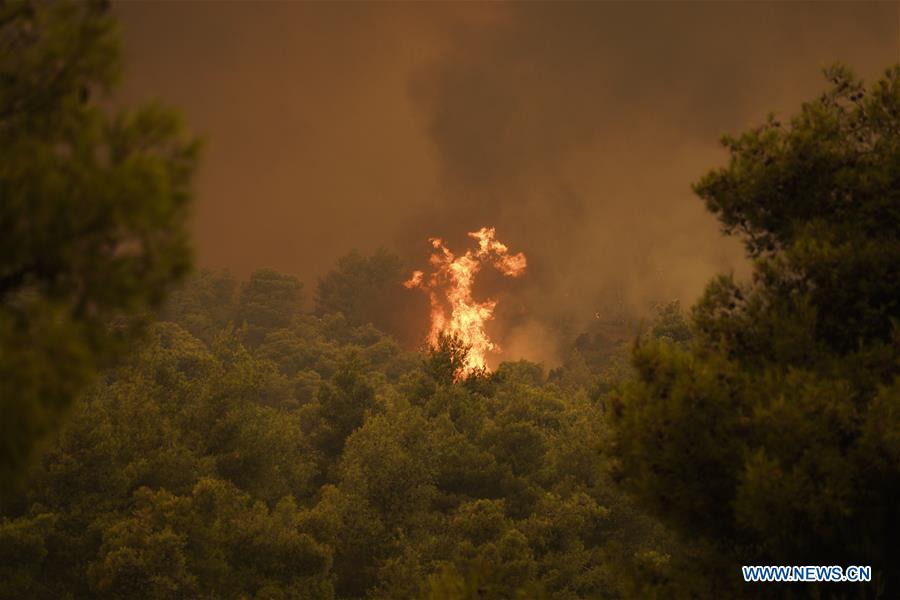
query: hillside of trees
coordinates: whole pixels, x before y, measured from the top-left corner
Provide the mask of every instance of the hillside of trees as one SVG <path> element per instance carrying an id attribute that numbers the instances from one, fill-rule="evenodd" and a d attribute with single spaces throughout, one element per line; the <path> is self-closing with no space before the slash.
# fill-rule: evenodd
<path id="1" fill-rule="evenodd" d="M 4 558 L 1 566 L 5 596 L 188 597 L 327 598 L 465 597 L 480 590 L 489 597 L 588 597 L 614 594 L 623 584 L 613 567 L 623 556 L 639 556 L 654 566 L 670 543 L 659 527 L 640 515 L 609 481 L 603 449 L 609 437 L 602 398 L 558 375 L 551 383 L 539 364 L 505 362 L 495 373 L 453 381 L 464 350 L 451 340 L 424 356 L 406 351 L 370 325 L 354 326 L 339 312 L 319 316 L 300 312 L 302 286 L 294 278 L 263 269 L 237 288 L 227 275 L 202 272 L 172 298 L 137 355 L 105 375 L 78 405 L 22 495 L 6 501 L 6 513 L 20 513 L 0 528 Z"/>

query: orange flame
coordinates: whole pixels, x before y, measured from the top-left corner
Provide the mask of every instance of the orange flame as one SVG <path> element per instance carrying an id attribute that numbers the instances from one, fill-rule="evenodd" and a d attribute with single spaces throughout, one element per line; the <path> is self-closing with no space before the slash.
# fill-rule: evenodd
<path id="1" fill-rule="evenodd" d="M 419 288 L 428 294 L 431 307 L 431 323 L 427 341 L 431 346 L 436 347 L 441 333 L 457 337 L 470 348 L 463 371 L 467 373 L 486 368 L 486 354 L 500 350 L 490 339 L 484 329 L 484 323 L 492 318 L 497 301 L 492 298 L 480 303 L 471 296 L 475 276 L 485 263 L 492 265 L 504 275 L 516 278 L 524 273 L 527 259 L 523 253 L 510 254 L 507 246 L 495 239 L 495 228 L 482 227 L 479 231 L 467 234 L 478 241 L 478 247 L 457 258 L 438 237 L 428 239 L 435 250 L 429 259 L 434 271 L 426 279 L 423 271 L 414 271 L 409 279 L 403 284 L 408 288 Z"/>

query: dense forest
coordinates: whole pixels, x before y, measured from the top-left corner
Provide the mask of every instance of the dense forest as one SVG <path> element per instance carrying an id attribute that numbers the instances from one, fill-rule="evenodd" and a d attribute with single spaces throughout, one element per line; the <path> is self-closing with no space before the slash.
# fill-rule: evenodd
<path id="1" fill-rule="evenodd" d="M 264 268 L 240 282 L 227 273 L 192 268 L 187 222 L 192 175 L 201 150 L 173 112 L 156 105 L 118 114 L 95 96 L 114 87 L 120 68 L 115 22 L 102 2 L 17 2 L 0 5 L 0 426 L 0 598 L 560 598 L 897 597 L 900 581 L 900 295 L 900 66 L 867 87 L 840 64 L 826 71 L 827 91 L 786 120 L 775 119 L 723 141 L 729 162 L 700 178 L 693 190 L 729 234 L 743 239 L 754 269 L 748 282 L 720 275 L 688 311 L 673 301 L 613 327 L 592 326 L 570 336 L 556 368 L 522 360 L 502 363 L 493 371 L 463 371 L 467 349 L 457 338 L 443 336 L 437 345 L 408 349 L 393 336 L 406 268 L 392 252 L 349 253 L 315 283 Z M 740 565 L 872 565 L 873 581 L 865 584 L 745 584 Z"/>
<path id="2" fill-rule="evenodd" d="M 493 598 L 544 592 L 553 597 L 587 597 L 619 586 L 611 559 L 638 554 L 654 565 L 668 545 L 659 527 L 639 515 L 609 480 L 602 450 L 609 437 L 600 390 L 586 374 L 560 369 L 550 381 L 537 363 L 505 363 L 494 373 L 453 380 L 465 350 L 449 340 L 425 356 L 401 350 L 391 338 L 340 313 L 306 314 L 300 311 L 302 286 L 292 277 L 261 269 L 239 288 L 229 276 L 202 272 L 172 298 L 138 352 L 125 364 L 109 372 L 80 400 L 52 450 L 45 453 L 18 510 L 27 514 L 7 523 L 2 533 L 15 541 L 16 562 L 6 562 L 8 588 L 45 597 L 98 594 L 113 597 L 391 597 L 459 597 L 481 589 Z"/>

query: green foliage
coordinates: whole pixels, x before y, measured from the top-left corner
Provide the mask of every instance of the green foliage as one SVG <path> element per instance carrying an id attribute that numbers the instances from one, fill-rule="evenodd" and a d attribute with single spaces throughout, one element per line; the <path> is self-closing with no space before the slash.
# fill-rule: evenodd
<path id="1" fill-rule="evenodd" d="M 132 514 L 105 529 L 98 559 L 87 568 L 92 589 L 102 597 L 148 597 L 153 598 L 196 597 L 199 593 L 238 597 L 259 594 L 302 598 L 331 596 L 331 587 L 321 576 L 331 562 L 330 552 L 299 527 L 300 512 L 292 497 L 285 497 L 271 509 L 223 481 L 204 477 L 187 496 L 176 496 L 164 490 L 157 491 L 141 488 L 134 493 Z"/>
<path id="2" fill-rule="evenodd" d="M 279 273 L 271 269 L 260 269 L 251 274 L 250 279 L 241 288 L 236 317 L 239 324 L 245 324 L 247 328 L 246 339 L 249 346 L 256 346 L 262 341 L 266 334 L 274 330 L 287 327 L 300 311 L 302 304 L 302 285 L 296 278 Z"/>
<path id="3" fill-rule="evenodd" d="M 429 376 L 437 383 L 441 385 L 450 385 L 463 375 L 463 370 L 466 365 L 466 359 L 469 349 L 460 338 L 441 333 L 437 345 L 426 349 L 426 356 L 425 369 Z"/>
<path id="4" fill-rule="evenodd" d="M 650 332 L 651 337 L 655 339 L 665 338 L 674 343 L 683 345 L 691 341 L 693 335 L 690 326 L 680 305 L 679 301 L 675 300 L 661 305 L 657 308 L 657 313 Z"/>
<path id="5" fill-rule="evenodd" d="M 636 348 L 632 360 L 638 376 L 613 398 L 619 475 L 639 500 L 691 542 L 673 560 L 680 572 L 702 576 L 690 582 L 670 571 L 661 585 L 669 594 L 766 595 L 831 594 L 827 588 L 741 588 L 738 583 L 741 564 L 871 564 L 876 582 L 869 589 L 842 587 L 841 594 L 895 596 L 900 582 L 896 538 L 900 529 L 897 502 L 900 478 L 896 439 L 900 357 L 900 136 L 900 68 L 893 68 L 867 89 L 842 66 L 826 72 L 833 88 L 785 125 L 771 117 L 762 127 L 724 141 L 732 156 L 728 167 L 708 173 L 695 188 L 729 233 L 741 233 L 755 264 L 752 282 L 740 285 L 727 276 L 713 280 L 691 314 L 694 336 L 690 346 L 672 343 L 678 338 L 667 333 Z"/>
<path id="6" fill-rule="evenodd" d="M 235 292 L 236 288 L 235 280 L 228 272 L 218 273 L 203 269 L 192 275 L 179 287 L 172 292 L 160 311 L 160 319 L 177 323 L 199 340 L 209 344 L 220 331 L 235 320 L 236 304 Z"/>
<path id="7" fill-rule="evenodd" d="M 352 325 L 373 324 L 381 330 L 395 334 L 405 330 L 402 318 L 410 313 L 403 309 L 408 307 L 410 296 L 401 285 L 406 277 L 399 257 L 381 248 L 366 258 L 355 250 L 340 258 L 334 268 L 319 279 L 315 297 L 315 309 L 317 314 L 342 313 Z"/>
<path id="8" fill-rule="evenodd" d="M 311 411 L 306 412 L 315 419 L 310 436 L 313 444 L 323 455 L 332 460 L 341 455 L 346 440 L 352 432 L 362 425 L 368 412 L 375 407 L 375 390 L 364 378 L 355 357 L 348 357 L 338 368 L 331 381 L 323 383 L 319 388 L 318 401 Z"/>
<path id="9" fill-rule="evenodd" d="M 571 394 L 546 381 L 541 366 L 523 361 L 501 365 L 497 372 L 456 378 L 467 349 L 451 338 L 425 356 L 408 353 L 370 325 L 355 326 L 342 315 L 302 315 L 283 302 L 280 321 L 268 321 L 258 345 L 251 344 L 221 305 L 233 288 L 228 277 L 198 272 L 160 313 L 174 320 L 153 324 L 139 352 L 101 378 L 79 404 L 23 491 L 7 499 L 0 514 L 1 597 L 201 598 L 363 598 L 433 597 L 542 598 L 615 597 L 626 581 L 605 566 L 621 547 L 628 553 L 666 551 L 669 542 L 611 486 L 600 450 L 608 437 L 602 406 L 583 391 Z M 290 278 L 268 274 L 260 279 L 298 290 Z"/>
<path id="10" fill-rule="evenodd" d="M 0 577 L 0 597 L 7 598 L 22 597 L 34 588 L 36 575 L 34 566 L 41 563 L 47 556 L 47 538 L 56 525 L 57 519 L 55 515 L 44 513 L 33 517 L 27 516 L 0 524 Z"/>
<path id="11" fill-rule="evenodd" d="M 833 67 L 825 73 L 833 87 L 817 100 L 803 105 L 803 110 L 786 125 L 771 117 L 765 124 L 738 137 L 726 137 L 723 142 L 732 155 L 729 167 L 711 172 L 698 183 L 695 190 L 722 222 L 726 232 L 742 234 L 751 257 L 765 257 L 757 273 L 761 286 L 785 296 L 788 289 L 807 299 L 815 310 L 817 340 L 842 353 L 854 350 L 860 341 L 889 341 L 900 301 L 897 286 L 900 279 L 900 192 L 896 183 L 900 172 L 900 141 L 896 132 L 900 99 L 900 66 L 894 67 L 868 89 L 843 66 Z"/>
<path id="12" fill-rule="evenodd" d="M 7 487 L 20 477 L 40 442 L 57 427 L 67 407 L 89 382 L 97 368 L 111 364 L 141 329 L 145 313 L 158 305 L 172 285 L 188 271 L 191 256 L 186 226 L 191 179 L 199 144 L 184 136 L 178 116 L 154 104 L 131 112 L 111 114 L 92 95 L 111 89 L 119 73 L 118 36 L 103 2 L 40 2 L 14 1 L 0 5 L 0 232 L 0 401 L 3 413 L 0 425 L 0 486 Z"/>

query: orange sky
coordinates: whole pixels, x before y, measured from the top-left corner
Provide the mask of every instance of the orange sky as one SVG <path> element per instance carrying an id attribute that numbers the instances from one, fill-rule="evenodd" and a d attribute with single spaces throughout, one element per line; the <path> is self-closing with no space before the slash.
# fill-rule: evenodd
<path id="1" fill-rule="evenodd" d="M 556 3 L 552 4 L 211 2 L 128 2 L 114 5 L 122 21 L 127 64 L 123 98 L 128 102 L 156 97 L 183 111 L 191 128 L 207 137 L 206 155 L 198 177 L 194 230 L 200 266 L 230 269 L 240 276 L 265 265 L 299 276 L 310 287 L 337 257 L 353 248 L 368 252 L 381 244 L 400 253 L 414 267 L 427 256 L 427 236 L 438 235 L 457 245 L 481 225 L 497 225 L 498 237 L 529 256 L 530 279 L 518 293 L 535 313 L 564 309 L 590 316 L 600 296 L 614 294 L 634 305 L 675 297 L 690 303 L 713 273 L 741 266 L 740 244 L 721 238 L 716 222 L 690 193 L 690 183 L 725 159 L 717 138 L 759 122 L 771 110 L 787 114 L 825 88 L 820 67 L 841 59 L 869 79 L 898 58 L 897 13 L 893 3 Z"/>

